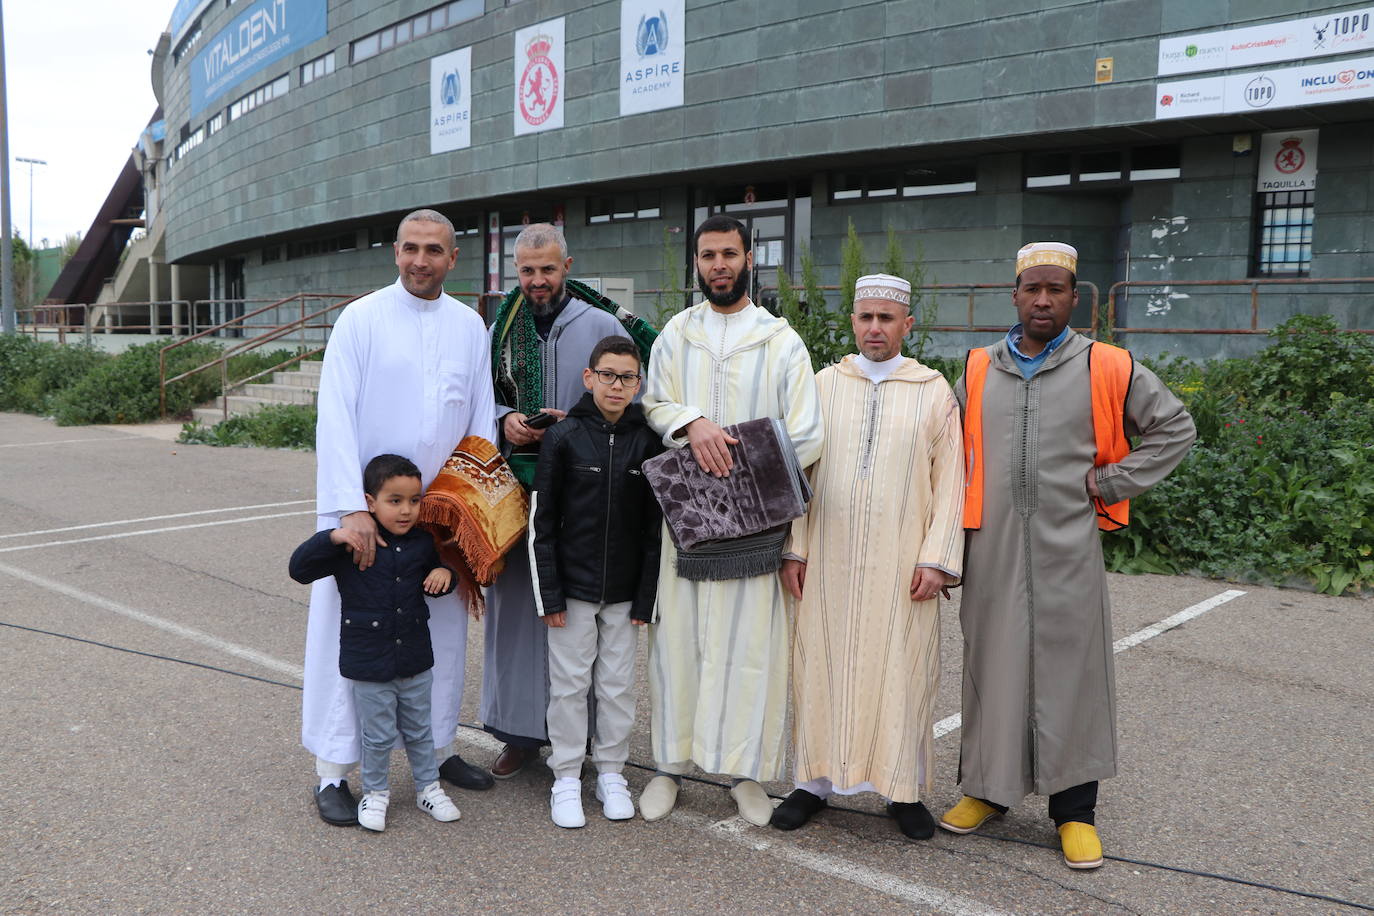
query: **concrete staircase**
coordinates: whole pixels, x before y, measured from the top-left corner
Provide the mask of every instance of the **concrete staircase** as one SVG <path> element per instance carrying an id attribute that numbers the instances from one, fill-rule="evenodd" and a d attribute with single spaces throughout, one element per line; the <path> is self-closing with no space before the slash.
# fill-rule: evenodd
<path id="1" fill-rule="evenodd" d="M 305 360 L 292 369 L 274 372 L 270 382 L 251 383 L 241 387 L 227 397 L 229 416 L 249 415 L 264 406 L 282 403 L 312 405 L 316 403 L 319 387 L 322 362 L 318 360 Z M 193 418 L 209 427 L 223 421 L 224 398 L 216 398 L 212 403 L 193 409 Z"/>

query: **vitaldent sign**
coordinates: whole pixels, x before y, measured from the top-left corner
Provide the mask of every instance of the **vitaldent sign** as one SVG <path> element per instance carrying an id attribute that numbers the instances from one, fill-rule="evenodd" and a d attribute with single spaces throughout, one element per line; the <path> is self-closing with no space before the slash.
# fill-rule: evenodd
<path id="1" fill-rule="evenodd" d="M 471 87 L 471 47 L 466 47 L 432 59 L 430 63 L 430 154 L 468 148 L 470 144 Z"/>
<path id="2" fill-rule="evenodd" d="M 1156 119 L 1172 119 L 1326 104 L 1374 98 L 1374 55 L 1362 58 L 1296 67 L 1273 69 L 1192 80 L 1158 83 L 1156 89 Z"/>
<path id="3" fill-rule="evenodd" d="M 327 31 L 327 0 L 259 0 L 250 6 L 228 26 L 215 35 L 193 60 L 191 70 L 191 117 L 196 116 L 214 101 L 272 63 L 325 35 Z"/>
<path id="4" fill-rule="evenodd" d="M 1374 7 L 1320 15 L 1297 20 L 1161 39 L 1158 51 L 1158 72 L 1159 76 L 1261 65 L 1300 59 L 1322 57 L 1374 49 Z"/>
<path id="5" fill-rule="evenodd" d="M 626 115 L 682 106 L 684 97 L 685 59 L 685 31 L 684 0 L 622 0 L 620 35 L 620 115 Z"/>

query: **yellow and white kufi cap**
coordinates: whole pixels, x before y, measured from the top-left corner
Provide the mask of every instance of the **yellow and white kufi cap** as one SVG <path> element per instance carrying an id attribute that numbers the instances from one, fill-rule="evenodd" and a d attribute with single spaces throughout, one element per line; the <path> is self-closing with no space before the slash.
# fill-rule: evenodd
<path id="1" fill-rule="evenodd" d="M 909 308 L 911 300 L 911 286 L 909 281 L 895 276 L 883 274 L 875 274 L 861 277 L 856 281 L 854 300 L 871 299 L 882 299 L 892 301 Z"/>
<path id="2" fill-rule="evenodd" d="M 1067 244 L 1055 242 L 1034 242 L 1026 245 L 1018 251 L 1016 259 L 1016 272 L 1018 276 L 1027 269 L 1038 266 L 1047 265 L 1062 267 L 1076 275 L 1078 254 L 1075 248 Z"/>

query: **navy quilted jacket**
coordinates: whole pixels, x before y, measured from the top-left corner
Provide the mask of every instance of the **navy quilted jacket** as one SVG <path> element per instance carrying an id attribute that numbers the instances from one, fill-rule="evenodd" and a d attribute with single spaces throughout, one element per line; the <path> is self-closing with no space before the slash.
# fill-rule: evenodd
<path id="1" fill-rule="evenodd" d="M 320 531 L 299 546 L 290 558 L 289 571 L 293 579 L 304 584 L 333 575 L 338 586 L 342 603 L 339 663 L 341 676 L 355 680 L 381 682 L 417 675 L 433 667 L 434 660 L 428 625 L 429 611 L 422 585 L 430 571 L 442 566 L 429 531 L 417 528 L 400 536 L 379 528 L 387 547 L 378 547 L 374 565 L 360 572 L 346 546 L 330 543 L 330 530 Z M 450 592 L 456 580 L 450 580 Z"/>

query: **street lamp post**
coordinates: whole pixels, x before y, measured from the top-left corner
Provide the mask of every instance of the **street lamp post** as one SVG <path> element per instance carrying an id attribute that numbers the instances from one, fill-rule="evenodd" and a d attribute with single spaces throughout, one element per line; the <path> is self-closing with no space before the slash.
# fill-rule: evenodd
<path id="1" fill-rule="evenodd" d="M 33 223 L 34 172 L 34 165 L 46 166 L 48 163 L 44 160 L 16 156 L 14 161 L 29 164 L 30 191 L 29 200 L 29 231 L 26 241 L 30 249 L 34 250 Z"/>

